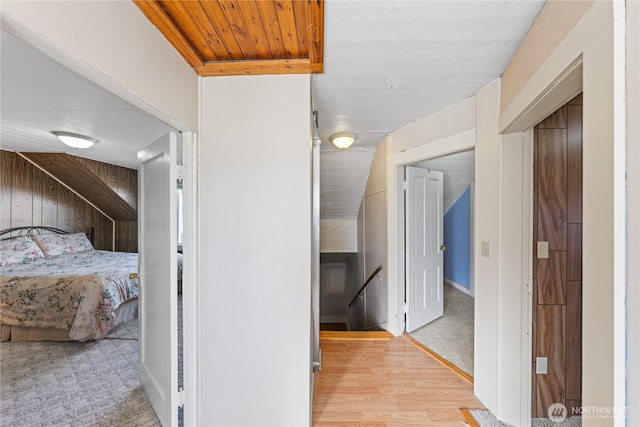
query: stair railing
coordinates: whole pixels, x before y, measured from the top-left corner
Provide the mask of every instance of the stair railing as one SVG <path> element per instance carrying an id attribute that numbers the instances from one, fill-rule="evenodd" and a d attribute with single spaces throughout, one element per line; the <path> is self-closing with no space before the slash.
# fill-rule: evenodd
<path id="1" fill-rule="evenodd" d="M 357 299 L 364 290 L 366 287 L 381 270 L 382 270 L 382 266 L 379 266 L 369 277 L 356 294 L 348 306 L 350 308 L 354 305 Z"/>

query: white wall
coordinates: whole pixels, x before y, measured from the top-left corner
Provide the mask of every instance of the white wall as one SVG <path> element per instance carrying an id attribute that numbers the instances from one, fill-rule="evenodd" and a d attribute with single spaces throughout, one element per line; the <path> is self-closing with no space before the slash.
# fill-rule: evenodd
<path id="1" fill-rule="evenodd" d="M 515 133 L 501 136 L 500 147 L 500 228 L 499 245 L 500 251 L 497 311 L 498 315 L 497 348 L 497 405 L 495 411 L 496 416 L 512 425 L 530 425 L 530 411 L 527 404 L 531 401 L 530 387 L 522 387 L 523 373 L 527 379 L 531 370 L 530 321 L 529 310 L 523 310 L 523 306 L 529 306 L 532 302 L 522 275 L 529 270 L 531 256 L 523 254 L 523 248 L 531 245 L 531 224 L 530 205 L 532 193 L 530 145 L 527 139 L 530 133 Z M 522 402 L 528 407 L 522 409 Z M 481 348 L 484 343 L 477 343 Z"/>
<path id="2" fill-rule="evenodd" d="M 467 130 L 474 129 L 476 124 L 476 104 L 475 97 L 472 96 L 434 113 L 424 117 L 397 130 L 392 133 L 392 143 L 389 148 L 389 153 L 392 154 L 404 151 L 411 148 L 430 143 Z"/>
<path id="3" fill-rule="evenodd" d="M 357 220 L 320 220 L 320 252 L 325 253 L 353 253 L 357 252 Z"/>
<path id="4" fill-rule="evenodd" d="M 500 249 L 499 244 L 500 216 L 500 137 L 498 133 L 498 123 L 500 95 L 500 82 L 497 80 L 480 90 L 476 95 L 476 184 L 474 241 L 475 289 L 474 350 L 474 392 L 486 407 L 495 412 L 497 409 L 498 393 L 498 308 L 499 294 L 498 290 Z M 488 242 L 490 251 L 489 257 L 481 256 L 481 242 Z"/>
<path id="5" fill-rule="evenodd" d="M 311 360 L 310 349 L 311 147 L 310 75 L 287 75 L 281 76 L 221 77 L 201 79 L 201 165 L 200 174 L 201 196 L 202 288 L 200 313 L 203 327 L 200 344 L 203 361 L 201 369 L 203 423 L 210 425 L 307 425 L 310 421 L 310 382 Z"/>
<path id="6" fill-rule="evenodd" d="M 361 203 L 357 220 L 357 249 L 356 260 L 351 276 L 353 280 L 348 283 L 346 293 L 353 298 L 365 281 L 364 271 L 364 197 Z M 364 329 L 365 321 L 365 304 L 363 298 L 358 299 L 352 307 L 347 309 L 347 316 L 352 329 Z"/>
<path id="7" fill-rule="evenodd" d="M 372 274 L 379 265 L 384 269 L 376 276 L 372 280 L 365 289 L 364 296 L 365 313 L 364 328 L 371 328 L 377 326 L 386 326 L 388 314 L 387 259 L 386 204 L 386 164 L 388 153 L 388 141 L 386 138 L 377 148 L 375 152 L 364 193 L 362 205 L 363 218 L 363 235 L 364 243 L 362 256 L 364 281 Z"/>
<path id="8" fill-rule="evenodd" d="M 330 254 L 338 257 L 338 259 L 322 259 L 320 266 L 320 322 L 345 321 L 347 304 L 346 285 L 348 278 L 348 273 L 347 260 L 345 255 Z"/>
<path id="9" fill-rule="evenodd" d="M 198 105 L 197 76 L 184 60 L 139 10 L 133 2 L 127 1 L 1 1 L 2 28 L 15 33 L 58 61 L 144 110 L 182 131 L 198 129 Z"/>

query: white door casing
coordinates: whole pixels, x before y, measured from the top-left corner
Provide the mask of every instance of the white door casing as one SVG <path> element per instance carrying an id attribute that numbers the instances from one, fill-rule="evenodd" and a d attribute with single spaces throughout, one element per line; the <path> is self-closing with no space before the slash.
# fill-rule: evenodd
<path id="1" fill-rule="evenodd" d="M 442 316 L 444 311 L 443 282 L 443 178 L 442 172 L 406 166 L 406 177 L 407 187 L 405 196 L 406 204 L 406 302 L 407 306 L 406 321 L 406 332 L 411 332 Z"/>
<path id="2" fill-rule="evenodd" d="M 160 421 L 164 427 L 177 425 L 178 394 L 177 385 L 177 249 L 176 187 L 177 173 L 177 134 L 170 132 L 145 149 L 138 153 L 139 166 L 139 270 L 140 284 L 139 309 L 139 372 L 142 385 Z"/>

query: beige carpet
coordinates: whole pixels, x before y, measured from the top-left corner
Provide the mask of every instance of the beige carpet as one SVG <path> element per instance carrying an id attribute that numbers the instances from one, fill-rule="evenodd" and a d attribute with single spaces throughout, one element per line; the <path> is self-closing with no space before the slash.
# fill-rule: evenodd
<path id="1" fill-rule="evenodd" d="M 444 288 L 444 316 L 409 334 L 421 343 L 437 353 L 462 370 L 473 376 L 474 316 L 474 302 L 473 298 L 445 283 Z"/>

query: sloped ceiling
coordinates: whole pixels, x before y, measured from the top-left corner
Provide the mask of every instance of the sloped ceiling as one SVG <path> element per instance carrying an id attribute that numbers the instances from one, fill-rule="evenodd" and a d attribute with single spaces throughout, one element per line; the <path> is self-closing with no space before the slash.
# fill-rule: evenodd
<path id="1" fill-rule="evenodd" d="M 133 207 L 105 183 L 76 157 L 63 153 L 50 153 L 22 152 L 21 155 L 63 183 L 103 212 L 113 220 L 137 221 L 137 210 Z"/>
<path id="2" fill-rule="evenodd" d="M 443 172 L 443 207 L 445 213 L 462 194 L 475 178 L 475 154 L 474 150 L 471 150 L 440 157 L 419 162 L 413 165 L 425 169 Z"/>

